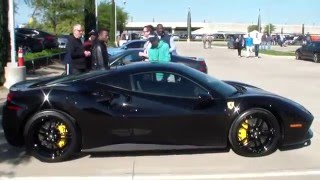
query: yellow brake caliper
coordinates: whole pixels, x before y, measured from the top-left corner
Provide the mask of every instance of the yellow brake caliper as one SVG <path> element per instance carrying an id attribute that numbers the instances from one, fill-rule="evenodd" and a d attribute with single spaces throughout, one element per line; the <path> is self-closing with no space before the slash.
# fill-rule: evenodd
<path id="1" fill-rule="evenodd" d="M 243 142 L 243 145 L 247 145 L 248 141 L 247 136 L 248 136 L 247 132 L 248 128 L 248 120 L 245 120 L 241 125 L 241 126 L 238 131 L 238 140 L 241 142 Z"/>
<path id="2" fill-rule="evenodd" d="M 61 124 L 57 126 L 57 128 L 59 131 L 60 135 L 60 139 L 58 143 L 57 144 L 59 148 L 63 148 L 66 144 L 66 135 L 68 131 L 67 130 L 66 126 L 62 124 Z"/>

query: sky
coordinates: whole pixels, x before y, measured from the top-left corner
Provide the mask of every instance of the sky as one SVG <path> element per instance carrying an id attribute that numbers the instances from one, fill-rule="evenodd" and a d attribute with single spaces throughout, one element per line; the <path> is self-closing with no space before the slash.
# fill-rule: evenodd
<path id="1" fill-rule="evenodd" d="M 319 17 L 320 0 L 163 0 L 159 1 L 155 0 L 126 0 L 125 6 L 122 0 L 116 0 L 117 5 L 125 9 L 125 11 L 129 13 L 129 21 L 133 20 L 133 22 L 152 22 L 154 20 L 159 23 L 168 22 L 182 22 L 187 20 L 187 14 L 189 7 L 191 10 L 192 22 L 225 23 L 255 23 L 256 25 L 260 7 L 260 11 L 262 24 L 266 23 L 279 24 L 303 24 L 320 26 Z M 18 8 L 17 13 L 15 16 L 15 23 L 18 24 L 27 23 L 33 11 L 34 10 L 25 5 L 24 0 L 16 0 L 18 3 Z M 102 3 L 110 0 L 100 0 Z"/>

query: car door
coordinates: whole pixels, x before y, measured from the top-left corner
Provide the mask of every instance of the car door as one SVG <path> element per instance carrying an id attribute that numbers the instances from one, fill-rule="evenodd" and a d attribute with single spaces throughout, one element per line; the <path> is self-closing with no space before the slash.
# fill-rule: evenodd
<path id="1" fill-rule="evenodd" d="M 179 145 L 198 145 L 219 146 L 224 141 L 225 129 L 225 122 L 221 114 L 224 108 L 217 98 L 214 103 L 214 95 L 210 95 L 209 91 L 193 81 L 178 74 L 170 72 L 144 72 L 146 73 L 133 74 L 130 79 L 132 90 L 132 96 L 130 96 L 130 100 L 125 103 L 127 108 L 123 113 L 123 117 L 127 119 L 131 122 L 134 139 L 134 143 L 144 144 Z M 198 97 L 202 97 L 207 102 L 201 102 Z"/>
<path id="2" fill-rule="evenodd" d="M 81 115 L 87 120 L 83 126 L 88 127 L 82 131 L 87 132 L 85 137 L 83 137 L 83 141 L 85 141 L 85 149 L 89 149 L 101 147 L 108 145 L 117 144 L 121 144 L 131 142 L 132 135 L 131 131 L 132 127 L 125 117 L 122 115 L 129 111 L 125 103 L 130 100 L 130 97 L 127 89 L 130 89 L 129 79 L 126 79 L 127 76 L 120 74 L 114 74 L 99 77 L 95 79 L 90 80 L 88 86 L 87 84 L 89 100 L 87 101 L 88 107 L 85 108 L 85 114 Z"/>
<path id="3" fill-rule="evenodd" d="M 313 57 L 312 53 L 313 43 L 309 43 L 311 44 L 307 44 L 305 47 L 304 45 L 301 51 L 302 51 L 303 58 L 304 57 L 308 59 L 312 58 Z"/>

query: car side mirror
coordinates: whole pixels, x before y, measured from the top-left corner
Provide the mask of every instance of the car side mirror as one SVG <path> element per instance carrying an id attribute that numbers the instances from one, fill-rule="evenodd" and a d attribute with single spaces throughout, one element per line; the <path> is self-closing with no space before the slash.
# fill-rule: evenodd
<path id="1" fill-rule="evenodd" d="M 195 109 L 199 109 L 204 108 L 212 104 L 214 99 L 210 94 L 200 94 L 198 97 L 198 101 L 196 105 Z"/>
<path id="2" fill-rule="evenodd" d="M 129 48 L 125 45 L 123 45 L 122 49 L 128 50 L 127 49 Z"/>

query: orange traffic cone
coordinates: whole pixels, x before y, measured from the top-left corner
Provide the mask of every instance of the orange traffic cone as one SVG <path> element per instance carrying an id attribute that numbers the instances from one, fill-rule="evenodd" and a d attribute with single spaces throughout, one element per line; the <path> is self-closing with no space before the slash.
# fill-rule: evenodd
<path id="1" fill-rule="evenodd" d="M 18 66 L 24 66 L 24 59 L 23 54 L 23 50 L 20 46 L 19 48 L 18 53 Z"/>

